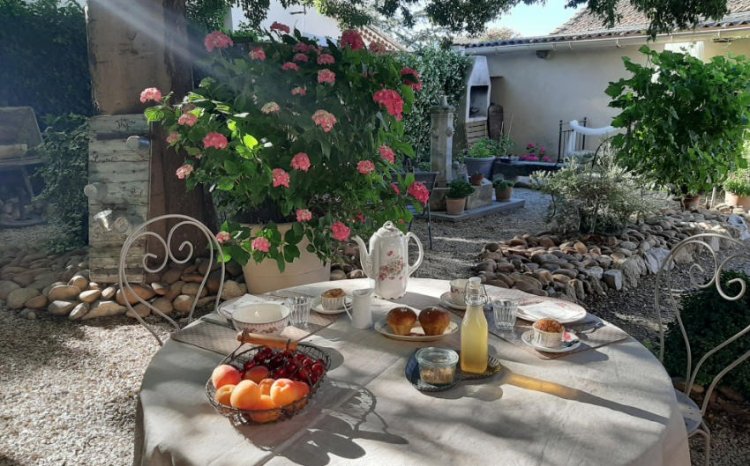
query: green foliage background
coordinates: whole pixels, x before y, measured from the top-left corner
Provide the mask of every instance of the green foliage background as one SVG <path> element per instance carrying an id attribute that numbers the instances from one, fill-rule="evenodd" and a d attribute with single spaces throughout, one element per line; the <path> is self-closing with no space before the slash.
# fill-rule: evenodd
<path id="1" fill-rule="evenodd" d="M 709 288 L 687 295 L 681 302 L 681 315 L 690 341 L 694 364 L 707 352 L 747 326 L 750 321 L 750 293 L 737 301 L 728 301 L 722 298 L 714 286 Z M 696 382 L 702 385 L 710 384 L 714 376 L 735 359 L 750 349 L 750 339 L 745 336 L 708 359 L 699 372 Z M 687 358 L 683 337 L 677 324 L 673 323 L 668 326 L 665 341 L 665 366 L 670 375 L 685 377 Z M 731 386 L 741 392 L 747 397 L 750 393 L 750 364 L 746 361 L 725 376 L 721 383 Z M 750 277 L 742 272 L 729 271 L 721 273 L 721 281 L 724 285 L 724 290 L 731 296 L 736 295 L 739 290 L 739 284 L 727 285 L 728 280 L 739 278 L 750 284 Z"/>

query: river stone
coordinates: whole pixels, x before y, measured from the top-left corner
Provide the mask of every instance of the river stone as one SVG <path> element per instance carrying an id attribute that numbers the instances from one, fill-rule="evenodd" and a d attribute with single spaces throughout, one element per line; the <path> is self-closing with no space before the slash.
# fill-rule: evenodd
<path id="1" fill-rule="evenodd" d="M 145 304 L 140 303 L 135 305 L 132 310 L 128 309 L 125 315 L 131 318 L 136 318 L 136 314 L 142 318 L 148 317 L 151 313 L 151 309 Z"/>
<path id="2" fill-rule="evenodd" d="M 174 310 L 174 308 L 171 301 L 165 297 L 161 297 L 156 299 L 152 304 L 152 306 L 161 312 L 166 315 L 170 315 Z"/>
<path id="3" fill-rule="evenodd" d="M 127 311 L 126 307 L 114 301 L 99 301 L 93 305 L 90 310 L 82 319 L 87 320 L 95 318 L 118 315 L 122 315 Z"/>
<path id="4" fill-rule="evenodd" d="M 90 308 L 90 303 L 82 302 L 77 305 L 73 308 L 68 316 L 68 319 L 73 320 L 80 320 L 89 312 Z"/>
<path id="5" fill-rule="evenodd" d="M 6 301 L 7 307 L 10 309 L 23 309 L 25 302 L 34 297 L 39 295 L 39 291 L 33 288 L 19 288 L 11 291 L 8 295 Z"/>
<path id="6" fill-rule="evenodd" d="M 126 301 L 130 304 L 134 304 L 139 302 L 138 298 L 147 301 L 153 297 L 156 293 L 149 287 L 136 284 L 131 284 L 132 291 L 126 288 L 118 290 L 115 296 L 117 303 L 121 305 L 125 305 Z"/>
<path id="7" fill-rule="evenodd" d="M 204 288 L 200 289 L 200 283 L 186 283 L 182 288 L 182 294 L 184 294 L 192 296 L 196 296 L 200 290 L 201 292 L 200 297 L 203 297 L 207 295 L 207 290 Z"/>
<path id="8" fill-rule="evenodd" d="M 14 290 L 21 288 L 18 284 L 12 281 L 6 280 L 2 280 L 0 283 L 0 300 L 7 300 L 8 294 Z"/>
<path id="9" fill-rule="evenodd" d="M 602 279 L 608 286 L 608 287 L 619 291 L 622 289 L 623 280 L 622 271 L 615 269 L 605 270 Z"/>
<path id="10" fill-rule="evenodd" d="M 115 297 L 117 289 L 115 286 L 109 286 L 102 290 L 101 298 L 104 300 L 110 300 Z"/>
<path id="11" fill-rule="evenodd" d="M 83 302 L 90 304 L 96 301 L 102 296 L 102 292 L 98 290 L 89 290 L 79 293 L 78 299 Z"/>
<path id="12" fill-rule="evenodd" d="M 61 300 L 71 300 L 76 299 L 79 294 L 81 293 L 81 289 L 76 286 L 72 285 L 60 285 L 52 287 L 47 295 L 50 301 Z"/>
<path id="13" fill-rule="evenodd" d="M 226 280 L 222 292 L 222 299 L 227 300 L 235 298 L 241 296 L 245 293 L 237 282 L 233 280 Z"/>
<path id="14" fill-rule="evenodd" d="M 170 285 L 178 281 L 183 273 L 181 269 L 175 268 L 171 268 L 162 275 L 162 281 L 169 285 Z"/>
<path id="15" fill-rule="evenodd" d="M 53 315 L 62 316 L 67 316 L 70 312 L 77 304 L 74 302 L 62 300 L 55 300 L 50 303 L 47 308 L 48 312 Z"/>
<path id="16" fill-rule="evenodd" d="M 81 290 L 86 290 L 89 284 L 89 280 L 81 274 L 76 274 L 69 280 L 68 285 L 76 286 Z"/>
<path id="17" fill-rule="evenodd" d="M 175 310 L 180 313 L 185 314 L 189 313 L 192 307 L 194 299 L 194 296 L 184 295 L 184 294 L 176 297 L 172 304 Z"/>
<path id="18" fill-rule="evenodd" d="M 30 298 L 24 303 L 25 308 L 38 309 L 42 309 L 46 308 L 48 304 L 48 300 L 46 296 L 40 294 Z"/>

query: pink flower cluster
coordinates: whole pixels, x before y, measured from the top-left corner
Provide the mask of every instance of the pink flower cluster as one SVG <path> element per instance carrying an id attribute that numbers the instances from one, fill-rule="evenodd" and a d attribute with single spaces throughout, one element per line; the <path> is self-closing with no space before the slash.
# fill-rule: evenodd
<path id="1" fill-rule="evenodd" d="M 318 70 L 318 83 L 327 83 L 332 85 L 336 82 L 336 77 L 335 73 L 330 70 L 326 69 Z"/>
<path id="2" fill-rule="evenodd" d="M 390 163 L 395 163 L 395 152 L 389 146 L 385 145 L 381 145 L 379 148 L 379 152 L 382 158 Z"/>
<path id="3" fill-rule="evenodd" d="M 226 137 L 222 134 L 217 132 L 210 132 L 203 138 L 203 142 L 204 148 L 214 148 L 220 150 L 226 149 L 228 145 L 228 141 Z"/>
<path id="4" fill-rule="evenodd" d="M 420 182 L 415 182 L 408 188 L 407 193 L 424 205 L 426 205 L 429 200 L 430 194 L 428 190 L 424 184 Z"/>
<path id="5" fill-rule="evenodd" d="M 277 22 L 273 22 L 270 28 L 272 32 L 273 31 L 276 31 L 283 32 L 288 34 L 290 31 L 290 27 L 282 23 Z"/>
<path id="6" fill-rule="evenodd" d="M 310 210 L 306 209 L 297 209 L 296 214 L 296 220 L 301 223 L 303 222 L 307 222 L 311 220 L 312 220 L 312 214 Z"/>
<path id="7" fill-rule="evenodd" d="M 360 174 L 367 175 L 375 171 L 375 166 L 373 162 L 369 160 L 361 160 L 363 161 L 359 161 L 357 165 L 357 169 Z"/>
<path id="8" fill-rule="evenodd" d="M 344 241 L 348 240 L 351 233 L 351 229 L 342 223 L 342 222 L 338 221 L 333 223 L 331 227 L 332 234 L 333 238 L 339 241 Z"/>
<path id="9" fill-rule="evenodd" d="M 307 55 L 303 53 L 296 53 L 293 58 L 293 61 L 296 62 L 305 63 L 309 61 L 309 59 Z"/>
<path id="10" fill-rule="evenodd" d="M 422 91 L 423 85 L 421 81 L 419 72 L 413 69 L 408 67 L 404 67 L 400 73 L 404 80 L 404 84 L 408 85 L 415 91 Z"/>
<path id="11" fill-rule="evenodd" d="M 262 237 L 258 237 L 253 240 L 251 244 L 251 248 L 256 251 L 259 251 L 265 253 L 269 253 L 271 245 L 270 241 L 266 238 Z"/>
<path id="12" fill-rule="evenodd" d="M 265 52 L 261 47 L 257 47 L 249 52 L 249 57 L 254 60 L 263 61 L 265 61 L 267 57 Z"/>
<path id="13" fill-rule="evenodd" d="M 197 116 L 191 113 L 186 113 L 181 115 L 178 119 L 177 124 L 182 125 L 190 127 L 194 126 L 197 122 L 198 120 Z"/>
<path id="14" fill-rule="evenodd" d="M 299 152 L 292 157 L 291 163 L 291 167 L 296 170 L 307 172 L 311 168 L 311 163 L 308 155 L 303 152 Z"/>
<path id="15" fill-rule="evenodd" d="M 231 234 L 225 231 L 221 231 L 216 234 L 216 239 L 220 244 L 224 244 L 231 240 L 232 238 Z"/>
<path id="16" fill-rule="evenodd" d="M 330 65 L 335 63 L 335 59 L 332 55 L 324 53 L 324 54 L 319 55 L 317 59 L 317 63 L 320 65 Z"/>
<path id="17" fill-rule="evenodd" d="M 267 114 L 278 113 L 280 110 L 280 106 L 275 102 L 268 102 L 261 107 L 261 112 L 265 114 Z"/>
<path id="18" fill-rule="evenodd" d="M 273 187 L 278 187 L 283 186 L 289 189 L 290 181 L 290 177 L 288 173 L 284 170 L 280 168 L 277 168 L 272 170 L 273 183 Z"/>
<path id="19" fill-rule="evenodd" d="M 149 101 L 160 102 L 163 97 L 161 92 L 158 88 L 152 87 L 151 88 L 147 88 L 143 90 L 140 94 L 140 102 L 145 103 Z"/>
<path id="20" fill-rule="evenodd" d="M 373 96 L 373 100 L 380 105 L 385 107 L 387 112 L 399 121 L 403 119 L 403 108 L 404 102 L 398 91 L 387 89 L 383 89 L 376 92 Z"/>
<path id="21" fill-rule="evenodd" d="M 281 69 L 285 71 L 299 71 L 299 66 L 296 64 L 292 62 L 286 62 L 282 65 Z"/>
<path id="22" fill-rule="evenodd" d="M 325 132 L 330 132 L 333 128 L 337 121 L 336 117 L 332 114 L 324 110 L 320 109 L 315 112 L 312 116 L 312 120 Z"/>
<path id="23" fill-rule="evenodd" d="M 353 50 L 359 50 L 365 48 L 365 44 L 360 34 L 355 30 L 350 29 L 342 32 L 340 44 L 343 49 L 347 47 Z"/>
<path id="24" fill-rule="evenodd" d="M 228 36 L 220 31 L 213 31 L 207 35 L 204 39 L 204 45 L 207 51 L 211 52 L 215 49 L 224 49 L 234 45 L 232 39 Z"/>
<path id="25" fill-rule="evenodd" d="M 307 94 L 307 91 L 305 87 L 299 87 L 299 86 L 292 89 L 291 92 L 292 95 L 301 95 L 303 96 Z"/>
<path id="26" fill-rule="evenodd" d="M 179 133 L 175 132 L 171 132 L 166 138 L 166 142 L 171 145 L 176 143 L 181 140 L 181 136 Z"/>
<path id="27" fill-rule="evenodd" d="M 183 165 L 179 167 L 176 171 L 176 175 L 178 179 L 182 180 L 188 177 L 194 171 L 194 167 L 192 165 L 188 164 L 183 164 Z"/>

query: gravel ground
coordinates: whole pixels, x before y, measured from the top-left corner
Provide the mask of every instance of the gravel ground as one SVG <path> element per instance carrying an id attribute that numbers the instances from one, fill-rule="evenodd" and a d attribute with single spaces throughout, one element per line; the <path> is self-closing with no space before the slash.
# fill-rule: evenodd
<path id="1" fill-rule="evenodd" d="M 142 327 L 123 317 L 73 323 L 65 319 L 42 317 L 37 320 L 26 320 L 0 306 L 0 433 L 0 465 L 126 465 L 131 463 L 136 395 L 146 366 L 157 349 L 155 341 Z M 538 233 L 546 229 L 543 219 L 549 200 L 535 191 L 516 189 L 515 196 L 526 200 L 526 207 L 513 214 L 500 214 L 461 223 L 433 222 L 434 249 L 426 252 L 426 259 L 415 276 L 447 279 L 468 276 L 470 268 L 484 243 L 511 238 L 517 234 Z M 652 294 L 648 288 L 639 288 L 585 303 L 589 310 L 610 320 L 643 340 L 653 333 L 653 324 L 642 312 L 651 308 Z M 750 434 L 746 417 L 742 422 L 720 413 L 709 417 L 713 443 L 712 463 L 716 465 L 747 465 L 750 457 Z M 0 245 L 37 242 L 55 235 L 46 227 L 33 227 L 20 230 L 0 230 Z M 425 221 L 418 220 L 412 229 L 426 244 L 427 234 Z M 700 464 L 702 441 L 693 439 L 694 464 Z"/>

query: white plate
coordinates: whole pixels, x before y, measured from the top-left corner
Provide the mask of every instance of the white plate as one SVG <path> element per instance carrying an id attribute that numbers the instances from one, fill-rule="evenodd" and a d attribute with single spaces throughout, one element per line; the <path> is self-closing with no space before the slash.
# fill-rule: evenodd
<path id="1" fill-rule="evenodd" d="M 440 303 L 445 306 L 455 309 L 460 310 L 465 310 L 467 305 L 463 304 L 457 304 L 451 301 L 450 296 L 450 291 L 443 293 L 440 297 Z"/>
<path id="2" fill-rule="evenodd" d="M 442 335 L 424 335 L 424 331 L 418 321 L 412 328 L 412 334 L 408 335 L 395 335 L 387 324 L 385 319 L 375 322 L 374 328 L 378 332 L 389 338 L 397 340 L 419 342 L 434 341 L 443 338 L 443 337 L 457 332 L 458 330 L 458 323 L 451 321 L 448 327 Z"/>
<path id="3" fill-rule="evenodd" d="M 327 310 L 323 308 L 321 303 L 320 296 L 313 301 L 312 310 L 321 314 L 328 315 L 335 315 L 340 314 L 346 312 L 344 307 L 334 310 Z M 344 299 L 345 304 L 348 305 L 351 303 L 351 297 L 347 295 Z"/>
<path id="4" fill-rule="evenodd" d="M 566 353 L 574 350 L 580 346 L 581 342 L 576 335 L 570 332 L 566 331 L 565 336 L 568 342 L 567 346 L 562 346 L 558 348 L 553 348 L 536 345 L 532 341 L 532 336 L 533 330 L 528 330 L 522 334 L 521 338 L 524 343 L 540 352 L 555 353 Z"/>
<path id="5" fill-rule="evenodd" d="M 576 322 L 586 318 L 587 312 L 584 308 L 576 304 L 564 301 L 539 301 L 519 305 L 517 311 L 517 317 L 529 321 L 534 321 L 545 318 L 555 319 L 563 324 Z"/>

